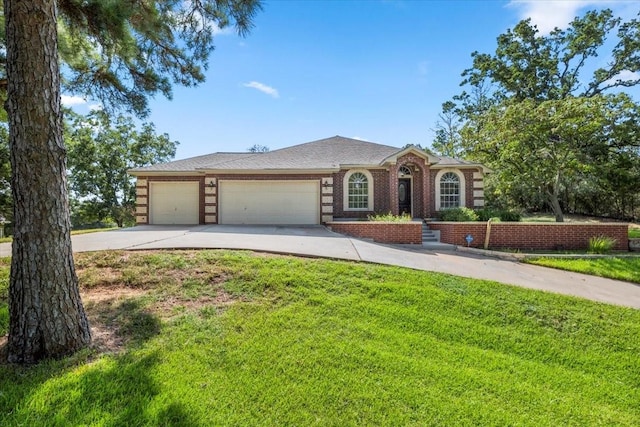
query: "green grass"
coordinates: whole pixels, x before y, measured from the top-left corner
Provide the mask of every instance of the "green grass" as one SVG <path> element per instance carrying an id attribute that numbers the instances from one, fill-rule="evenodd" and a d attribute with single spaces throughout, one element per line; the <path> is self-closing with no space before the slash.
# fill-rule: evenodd
<path id="1" fill-rule="evenodd" d="M 640 238 L 640 227 L 636 227 L 634 228 L 630 228 L 629 231 L 629 238 Z"/>
<path id="2" fill-rule="evenodd" d="M 608 278 L 632 282 L 640 284 L 640 257 L 617 257 L 595 258 L 563 259 L 565 258 L 541 258 L 526 259 L 525 262 L 533 264 L 566 270 Z"/>
<path id="3" fill-rule="evenodd" d="M 125 344 L 122 352 L 106 354 L 88 350 L 66 360 L 46 362 L 29 368 L 0 365 L 0 425 L 238 425 L 249 426 L 316 425 L 320 426 L 401 425 L 636 425 L 640 415 L 640 311 L 482 281 L 376 265 L 223 251 L 177 252 L 102 252 L 77 255 L 77 265 L 83 288 L 83 298 L 93 324 L 114 327 Z M 92 294 L 112 290 L 114 299 L 91 299 Z M 6 311 L 6 291 L 0 286 L 0 309 Z"/>

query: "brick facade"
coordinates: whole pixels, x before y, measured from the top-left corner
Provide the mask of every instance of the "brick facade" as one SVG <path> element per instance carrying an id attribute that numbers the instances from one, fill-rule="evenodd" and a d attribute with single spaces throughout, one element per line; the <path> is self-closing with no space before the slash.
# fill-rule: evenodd
<path id="1" fill-rule="evenodd" d="M 603 235 L 616 239 L 615 250 L 629 251 L 628 225 L 624 223 L 513 223 L 491 223 L 489 248 L 498 249 L 543 250 L 582 250 L 588 248 L 590 238 Z M 440 231 L 440 242 L 464 246 L 468 246 L 464 237 L 470 234 L 474 240 L 469 246 L 477 248 L 484 247 L 487 226 L 487 222 L 429 222 L 429 228 Z"/>
<path id="2" fill-rule="evenodd" d="M 350 221 L 348 222 L 333 222 L 327 223 L 327 226 L 334 231 L 339 233 L 357 237 L 372 239 L 376 242 L 382 243 L 403 244 L 422 244 L 422 222 L 378 222 L 356 221 Z"/>
<path id="3" fill-rule="evenodd" d="M 194 181 L 199 183 L 200 194 L 199 201 L 199 224 L 217 224 L 219 212 L 219 180 L 314 180 L 319 182 L 321 196 L 319 200 L 322 224 L 331 221 L 335 218 L 365 218 L 372 214 L 398 213 L 398 170 L 404 165 L 411 170 L 412 213 L 414 218 L 426 218 L 435 214 L 435 178 L 438 171 L 430 168 L 423 158 L 410 153 L 397 159 L 397 162 L 384 169 L 367 169 L 373 179 L 373 211 L 353 211 L 345 210 L 344 201 L 344 177 L 351 169 L 330 173 L 306 174 L 211 174 L 195 176 L 138 176 L 136 188 L 137 197 L 136 204 L 136 223 L 141 224 L 149 224 L 151 199 L 150 190 L 150 182 L 179 182 Z M 472 208 L 479 198 L 473 193 L 478 191 L 477 184 L 483 180 L 478 179 L 479 169 L 460 169 L 465 178 L 465 205 Z"/>
<path id="4" fill-rule="evenodd" d="M 369 171 L 373 177 L 374 205 L 373 210 L 369 211 L 349 211 L 344 209 L 344 179 L 349 170 L 342 170 L 333 174 L 334 178 L 334 218 L 367 218 L 367 216 L 376 213 L 389 212 L 391 208 L 389 201 L 389 171 L 381 169 L 370 169 Z"/>

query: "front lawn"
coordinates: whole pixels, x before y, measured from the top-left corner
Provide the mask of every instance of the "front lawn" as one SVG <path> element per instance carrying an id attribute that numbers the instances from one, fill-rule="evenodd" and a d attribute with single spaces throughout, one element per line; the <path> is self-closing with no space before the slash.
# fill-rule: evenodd
<path id="1" fill-rule="evenodd" d="M 95 347 L 63 361 L 52 361 L 28 368 L 0 365 L 0 425 L 268 425 L 358 426 L 363 425 L 636 425 L 640 415 L 640 311 L 455 276 L 376 265 L 225 251 L 170 251 L 164 252 L 100 252 L 75 255 L 83 296 L 94 329 Z M 0 266 L 0 319 L 6 319 L 6 262 Z M 6 333 L 6 321 L 0 320 L 0 336 Z"/>
<path id="2" fill-rule="evenodd" d="M 527 263 L 556 268 L 570 271 L 637 283 L 640 283 L 640 257 L 618 257 L 596 258 L 580 258 L 576 259 L 566 258 L 542 258 L 524 259 Z"/>

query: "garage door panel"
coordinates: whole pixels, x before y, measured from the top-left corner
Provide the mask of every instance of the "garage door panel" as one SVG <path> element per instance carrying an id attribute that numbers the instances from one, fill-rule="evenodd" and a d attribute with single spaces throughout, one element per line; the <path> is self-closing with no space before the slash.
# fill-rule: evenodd
<path id="1" fill-rule="evenodd" d="M 318 224 L 320 217 L 320 207 L 319 182 L 315 181 L 220 181 L 220 224 Z"/>
<path id="2" fill-rule="evenodd" d="M 152 182 L 150 185 L 150 223 L 167 225 L 172 224 L 199 224 L 199 182 Z"/>

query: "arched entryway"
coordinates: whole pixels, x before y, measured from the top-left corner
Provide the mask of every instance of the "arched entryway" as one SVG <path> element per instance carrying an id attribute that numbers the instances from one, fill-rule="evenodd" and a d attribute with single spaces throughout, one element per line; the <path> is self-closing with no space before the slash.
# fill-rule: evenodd
<path id="1" fill-rule="evenodd" d="M 413 174 L 411 168 L 405 165 L 400 167 L 398 170 L 398 211 L 400 215 L 407 214 L 413 216 Z"/>

